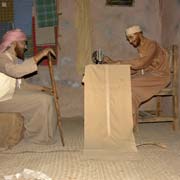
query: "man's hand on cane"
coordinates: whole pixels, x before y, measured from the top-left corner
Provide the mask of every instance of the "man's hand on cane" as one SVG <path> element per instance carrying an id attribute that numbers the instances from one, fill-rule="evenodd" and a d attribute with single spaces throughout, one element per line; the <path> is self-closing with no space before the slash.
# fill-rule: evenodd
<path id="1" fill-rule="evenodd" d="M 35 64 L 36 63 L 37 63 L 44 57 L 48 56 L 49 53 L 55 57 L 56 57 L 56 55 L 53 49 L 51 48 L 46 48 L 36 54 L 34 57 Z"/>
<path id="2" fill-rule="evenodd" d="M 104 56 L 102 62 L 104 64 L 113 64 L 115 62 L 107 56 Z"/>

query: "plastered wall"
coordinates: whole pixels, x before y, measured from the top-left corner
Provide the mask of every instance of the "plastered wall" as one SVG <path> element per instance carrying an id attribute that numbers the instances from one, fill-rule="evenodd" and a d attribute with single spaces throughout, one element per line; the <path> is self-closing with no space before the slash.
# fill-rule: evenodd
<path id="1" fill-rule="evenodd" d="M 135 0 L 133 7 L 107 6 L 105 4 L 105 0 L 90 0 L 91 23 L 92 39 L 92 49 L 103 48 L 104 53 L 114 59 L 124 59 L 137 56 L 136 50 L 127 43 L 125 36 L 125 30 L 129 25 L 137 24 L 141 26 L 144 32 L 144 35 L 157 41 L 163 45 L 168 45 L 174 42 L 179 43 L 180 38 L 179 29 L 179 25 L 178 23 L 180 19 L 179 0 Z M 55 77 L 59 85 L 59 92 L 60 90 L 62 116 L 83 116 L 83 86 L 81 86 L 82 74 L 78 74 L 76 70 L 77 44 L 77 30 L 75 25 L 76 17 L 77 1 L 67 0 L 60 0 L 60 11 L 62 12 L 62 16 L 60 16 L 60 28 L 59 26 L 61 36 L 59 42 L 61 47 L 60 54 L 60 59 L 58 60 L 58 64 L 55 68 Z M 39 83 L 47 84 L 48 74 L 46 68 L 40 68 L 39 73 L 33 81 Z"/>

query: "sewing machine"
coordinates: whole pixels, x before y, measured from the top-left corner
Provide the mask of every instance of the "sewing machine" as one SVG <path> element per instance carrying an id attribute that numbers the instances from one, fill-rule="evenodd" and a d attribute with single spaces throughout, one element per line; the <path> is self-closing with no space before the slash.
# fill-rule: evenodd
<path id="1" fill-rule="evenodd" d="M 103 64 L 103 59 L 104 55 L 102 49 L 98 48 L 100 49 L 94 51 L 92 54 L 92 59 L 93 63 L 98 64 Z"/>

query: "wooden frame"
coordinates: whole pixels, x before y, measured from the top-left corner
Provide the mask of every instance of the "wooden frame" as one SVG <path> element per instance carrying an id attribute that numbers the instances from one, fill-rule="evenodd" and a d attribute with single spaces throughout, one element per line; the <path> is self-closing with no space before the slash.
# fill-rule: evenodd
<path id="1" fill-rule="evenodd" d="M 106 0 L 106 5 L 113 5 L 126 6 L 132 6 L 134 1 L 135 0 Z"/>
<path id="2" fill-rule="evenodd" d="M 59 45 L 58 47 L 58 28 L 56 25 L 54 28 L 55 40 L 55 44 L 49 44 L 37 45 L 36 38 L 36 30 L 35 32 L 36 27 L 35 16 L 33 16 L 32 19 L 32 35 L 33 47 L 33 51 L 34 55 L 38 53 L 38 51 L 40 51 L 46 48 L 52 48 L 56 54 L 56 59 L 53 58 L 53 65 L 56 65 L 58 60 L 59 59 L 57 59 L 59 55 L 58 52 L 59 52 L 58 49 Z M 47 58 L 45 59 L 41 62 L 40 61 L 39 65 L 48 65 L 48 60 Z"/>

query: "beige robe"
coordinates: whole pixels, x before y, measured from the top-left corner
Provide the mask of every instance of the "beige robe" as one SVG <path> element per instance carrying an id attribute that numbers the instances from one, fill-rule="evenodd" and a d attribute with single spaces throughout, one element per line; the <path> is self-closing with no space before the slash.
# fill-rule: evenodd
<path id="1" fill-rule="evenodd" d="M 138 48 L 138 52 L 140 57 L 135 59 L 124 61 L 122 62 L 125 64 L 131 64 L 131 68 L 133 72 L 133 74 L 131 78 L 132 80 L 132 91 L 133 109 L 134 123 L 138 122 L 137 121 L 137 115 L 138 109 L 141 104 L 149 99 L 169 84 L 170 80 L 170 71 L 169 67 L 168 58 L 166 51 L 160 47 L 157 43 L 157 42 L 149 40 L 150 39 L 145 38 L 145 40 L 141 47 Z"/>
<path id="2" fill-rule="evenodd" d="M 57 119 L 54 104 L 54 100 L 52 96 L 39 91 L 25 88 L 26 87 L 23 83 L 20 88 L 16 88 L 15 92 L 12 98 L 8 100 L 0 102 L 0 112 L 20 112 L 24 117 L 24 123 L 25 129 L 24 136 L 25 140 L 35 143 L 42 144 L 53 144 L 56 140 Z M 0 56 L 0 72 L 15 78 L 19 78 L 25 75 L 33 72 L 37 70 L 37 66 L 34 62 L 33 58 L 26 60 L 21 64 L 17 64 L 17 58 L 12 56 L 14 61 L 11 61 L 9 57 L 2 53 Z"/>

